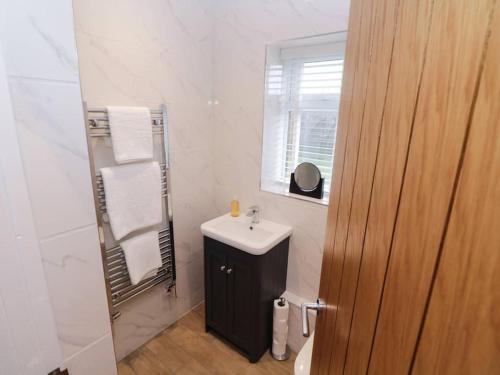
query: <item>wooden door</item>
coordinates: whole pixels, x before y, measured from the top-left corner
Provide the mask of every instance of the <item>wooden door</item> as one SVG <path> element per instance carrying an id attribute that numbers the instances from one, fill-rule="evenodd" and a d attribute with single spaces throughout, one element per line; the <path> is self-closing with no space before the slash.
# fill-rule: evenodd
<path id="1" fill-rule="evenodd" d="M 207 298 L 205 302 L 206 316 L 206 324 L 211 326 L 221 334 L 225 334 L 227 330 L 227 256 L 225 251 L 218 246 L 214 240 L 205 237 L 204 241 L 205 265 L 205 285 Z"/>
<path id="2" fill-rule="evenodd" d="M 500 264 L 499 212 L 500 208 L 500 141 L 500 61 L 500 0 L 352 0 L 334 168 L 319 297 L 326 299 L 328 308 L 318 316 L 312 363 L 312 374 L 500 373 L 500 346 L 499 278 L 494 271 Z"/>
<path id="3" fill-rule="evenodd" d="M 468 138 L 463 151 L 463 163 L 458 178 L 447 227 L 443 237 L 433 286 L 425 312 L 425 319 L 420 328 L 420 335 L 417 350 L 414 355 L 413 374 L 500 374 L 500 71 L 500 8 L 497 3 L 478 88 L 476 102 L 472 113 Z"/>

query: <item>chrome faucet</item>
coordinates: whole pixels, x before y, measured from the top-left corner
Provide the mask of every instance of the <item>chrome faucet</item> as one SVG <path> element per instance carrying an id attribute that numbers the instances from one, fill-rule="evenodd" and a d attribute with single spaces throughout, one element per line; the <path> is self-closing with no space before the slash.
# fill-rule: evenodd
<path id="1" fill-rule="evenodd" d="M 248 217 L 252 216 L 252 223 L 255 224 L 259 223 L 260 221 L 260 210 L 258 206 L 256 205 L 252 205 L 254 206 L 249 207 L 247 214 Z"/>

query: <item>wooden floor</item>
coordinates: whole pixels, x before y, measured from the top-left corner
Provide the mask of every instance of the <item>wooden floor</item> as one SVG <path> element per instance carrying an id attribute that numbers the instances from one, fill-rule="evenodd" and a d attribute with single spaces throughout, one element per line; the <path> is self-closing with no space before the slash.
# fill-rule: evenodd
<path id="1" fill-rule="evenodd" d="M 180 320 L 137 350 L 118 363 L 118 375 L 188 374 L 227 374 L 236 375 L 251 374 L 260 375 L 265 374 L 288 375 L 293 374 L 293 364 L 296 357 L 294 353 L 289 360 L 281 362 L 273 360 L 269 353 L 265 354 L 257 364 L 250 364 L 246 358 L 213 335 L 205 332 L 204 317 L 204 306 L 200 305 Z"/>

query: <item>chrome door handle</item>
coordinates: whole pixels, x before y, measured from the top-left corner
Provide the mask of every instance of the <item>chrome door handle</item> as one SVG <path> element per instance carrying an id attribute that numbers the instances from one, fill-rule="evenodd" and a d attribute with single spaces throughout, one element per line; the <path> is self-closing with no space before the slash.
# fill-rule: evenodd
<path id="1" fill-rule="evenodd" d="M 231 274 L 232 272 L 232 268 L 229 268 L 226 272 L 228 273 L 226 274 Z"/>
<path id="2" fill-rule="evenodd" d="M 302 326 L 303 336 L 308 338 L 310 334 L 309 329 L 309 325 L 308 310 L 315 310 L 319 312 L 322 310 L 326 309 L 326 304 L 324 300 L 322 299 L 317 299 L 317 302 L 313 303 L 303 303 L 301 307 L 302 317 Z"/>
<path id="3" fill-rule="evenodd" d="M 220 268 L 220 271 L 224 272 L 223 271 L 225 270 L 226 266 L 224 265 L 223 264 Z"/>

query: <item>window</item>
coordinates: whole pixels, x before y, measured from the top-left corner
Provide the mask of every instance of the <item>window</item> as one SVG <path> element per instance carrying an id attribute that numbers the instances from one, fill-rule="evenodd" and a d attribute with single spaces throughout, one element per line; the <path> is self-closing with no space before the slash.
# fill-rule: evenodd
<path id="1" fill-rule="evenodd" d="M 283 194 L 287 194 L 291 175 L 297 165 L 303 162 L 311 162 L 319 168 L 324 179 L 324 199 L 327 203 L 331 181 L 342 76 L 345 41 L 345 33 L 337 33 L 317 38 L 308 38 L 268 47 L 267 52 L 263 151 L 261 185 L 262 190 Z"/>

